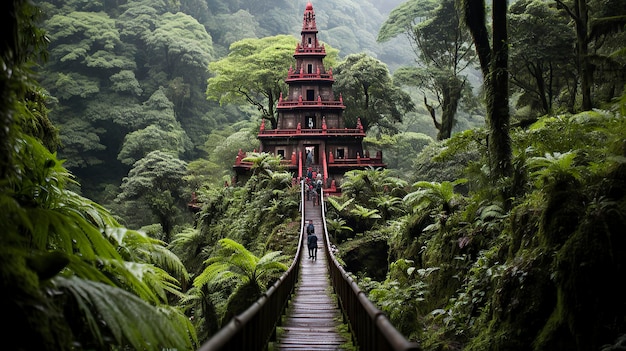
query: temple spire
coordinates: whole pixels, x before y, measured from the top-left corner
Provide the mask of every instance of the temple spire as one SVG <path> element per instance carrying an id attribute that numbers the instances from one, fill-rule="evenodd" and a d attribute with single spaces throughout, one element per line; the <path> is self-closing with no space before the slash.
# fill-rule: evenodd
<path id="1" fill-rule="evenodd" d="M 316 24 L 315 15 L 311 2 L 308 2 L 305 10 L 303 16 L 303 24 L 301 34 L 301 40 L 300 47 L 306 51 L 313 50 L 318 51 L 324 49 L 319 47 L 319 44 L 317 38 L 317 34 L 318 32 Z"/>
<path id="2" fill-rule="evenodd" d="M 311 2 L 308 2 L 305 9 L 303 19 L 303 24 L 302 31 L 317 31 L 316 23 L 315 18 L 315 13 L 312 6 Z"/>

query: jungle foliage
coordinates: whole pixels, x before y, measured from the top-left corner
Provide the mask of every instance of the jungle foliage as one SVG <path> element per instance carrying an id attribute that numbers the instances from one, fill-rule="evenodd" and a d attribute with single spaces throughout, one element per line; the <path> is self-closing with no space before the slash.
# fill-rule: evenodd
<path id="1" fill-rule="evenodd" d="M 242 186 L 204 187 L 198 191 L 198 200 L 202 205 L 202 209 L 198 214 L 196 225 L 176 235 L 171 244 L 172 250 L 178 255 L 195 278 L 189 294 L 196 297 L 188 302 L 195 319 L 199 337 L 204 340 L 215 332 L 236 314 L 242 312 L 264 292 L 280 275 L 285 266 L 295 254 L 300 231 L 299 199 L 300 195 L 299 185 L 294 187 L 292 175 L 281 169 L 279 157 L 262 153 L 250 156 L 247 160 L 256 163 L 255 174 Z"/>
<path id="2" fill-rule="evenodd" d="M 191 278 L 179 258 L 166 248 L 166 244 L 143 233 L 122 227 L 108 211 L 100 205 L 70 190 L 75 180 L 52 150 L 57 143 L 56 132 L 49 121 L 43 102 L 45 94 L 31 73 L 32 59 L 46 56 L 44 34 L 28 20 L 41 15 L 29 1 L 9 1 L 3 12 L 5 23 L 9 26 L 8 34 L 0 43 L 1 76 L 0 129 L 4 134 L 0 140 L 2 158 L 0 162 L 0 233 L 3 243 L 0 249 L 2 323 L 3 346 L 10 349 L 35 350 L 61 350 L 127 348 L 150 350 L 168 348 L 191 349 L 199 344 L 194 328 L 182 309 L 172 304 L 184 295 L 179 285 Z"/>
<path id="3" fill-rule="evenodd" d="M 425 350 L 492 350 L 515 349 L 550 350 L 611 350 L 619 345 L 626 329 L 622 316 L 626 313 L 626 304 L 614 287 L 614 280 L 625 273 L 623 227 L 626 223 L 626 148 L 625 97 L 601 110 L 542 117 L 528 128 L 517 128 L 512 131 L 514 175 L 493 185 L 487 175 L 488 148 L 481 141 L 485 130 L 469 130 L 435 146 L 415 165 L 419 171 L 412 186 L 397 187 L 398 183 L 385 178 L 375 180 L 367 170 L 347 175 L 347 190 L 341 197 L 328 200 L 331 223 L 342 223 L 331 227 L 342 259 L 359 283 L 402 333 L 419 342 Z M 514 194 L 507 205 L 497 196 L 504 185 Z M 430 172 L 449 175 L 447 179 L 427 180 Z M 380 265 L 389 266 L 380 280 Z"/>
<path id="4" fill-rule="evenodd" d="M 259 145 L 254 136 L 262 116 L 253 105 L 222 105 L 205 98 L 212 65 L 229 56 L 229 48 L 300 30 L 301 6 L 283 1 L 38 1 L 8 0 L 0 16 L 8 28 L 0 41 L 0 212 L 3 345 L 13 349 L 67 350 L 92 349 L 194 349 L 274 282 L 295 250 L 299 228 L 297 187 L 276 156 L 251 152 L 246 159 L 255 165 L 251 180 L 233 187 L 229 171 L 238 149 L 252 150 Z M 315 3 L 320 36 L 339 51 L 337 63 L 353 73 L 351 63 L 368 62 L 403 105 L 375 106 L 372 113 L 389 125 L 401 133 L 370 135 L 365 143 L 382 147 L 391 159 L 390 168 L 352 171 L 344 175 L 342 196 L 329 199 L 329 227 L 345 266 L 404 335 L 420 342 L 424 350 L 574 350 L 619 349 L 626 338 L 626 305 L 615 284 L 624 275 L 626 192 L 624 9 L 620 1 L 571 0 L 552 3 L 518 0 L 505 10 L 501 1 L 493 1 L 497 22 L 489 27 L 483 1 L 464 0 L 465 23 L 472 32 L 485 84 L 472 87 L 484 91 L 487 104 L 463 113 L 451 138 L 437 143 L 427 108 L 411 110 L 404 94 L 412 88 L 392 89 L 384 64 L 395 67 L 405 63 L 407 45 L 376 44 L 375 36 L 385 4 L 344 0 Z M 367 91 L 352 100 L 368 114 Z M 420 28 L 440 29 L 434 20 L 421 23 Z M 392 98 L 377 90 L 378 103 Z M 195 190 L 194 212 L 187 206 Z M 508 19 L 510 32 L 499 30 Z"/>
<path id="5" fill-rule="evenodd" d="M 207 175 L 195 174 L 185 180 L 197 189 L 199 177 L 219 185 L 230 181 L 230 168 L 239 149 L 254 150 L 258 144 L 252 131 L 257 130 L 261 119 L 276 122 L 275 106 L 281 93 L 286 93 L 284 78 L 293 61 L 293 50 L 300 30 L 303 5 L 284 1 L 154 1 L 138 0 L 111 2 L 43 1 L 37 1 L 42 15 L 38 23 L 48 39 L 47 55 L 38 61 L 36 72 L 43 89 L 42 99 L 59 134 L 57 151 L 78 182 L 71 186 L 73 190 L 106 206 L 128 226 L 138 228 L 154 225 L 155 211 L 141 204 L 137 207 L 122 201 L 122 179 L 129 179 L 135 163 L 154 151 L 168 152 Z M 335 67 L 339 57 L 366 51 L 373 56 L 384 56 L 387 63 L 396 65 L 406 59 L 402 48 L 388 50 L 397 40 L 380 45 L 372 35 L 383 20 L 380 11 L 392 6 L 344 0 L 316 4 L 320 38 L 327 46 L 326 66 Z M 179 206 L 165 206 L 175 212 L 185 212 L 184 202 L 191 198 L 190 190 Z M 176 216 L 166 227 L 174 227 L 190 221 Z M 147 194 L 147 198 L 160 196 Z"/>

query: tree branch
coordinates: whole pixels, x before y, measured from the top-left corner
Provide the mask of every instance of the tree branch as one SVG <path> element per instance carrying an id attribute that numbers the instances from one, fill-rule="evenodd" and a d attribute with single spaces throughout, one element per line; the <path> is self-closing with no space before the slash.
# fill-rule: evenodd
<path id="1" fill-rule="evenodd" d="M 428 104 L 428 102 L 426 96 L 424 96 L 424 104 L 429 112 L 431 116 L 435 126 L 438 131 L 440 131 L 442 127 L 441 123 L 439 123 L 436 119 L 436 112 L 434 107 Z"/>

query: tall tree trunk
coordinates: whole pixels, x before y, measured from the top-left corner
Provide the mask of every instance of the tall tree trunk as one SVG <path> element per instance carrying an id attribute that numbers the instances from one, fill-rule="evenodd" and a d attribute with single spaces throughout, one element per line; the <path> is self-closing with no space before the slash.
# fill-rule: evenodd
<path id="1" fill-rule="evenodd" d="M 491 74 L 489 78 L 489 84 L 491 88 L 487 97 L 487 113 L 489 129 L 489 148 L 491 157 L 492 180 L 510 176 L 512 172 L 511 160 L 512 156 L 512 149 L 509 131 L 510 123 L 509 100 L 508 50 L 507 13 L 507 0 L 492 0 L 493 52 L 491 66 Z"/>
<path id="2" fill-rule="evenodd" d="M 509 133 L 510 116 L 508 106 L 509 101 L 508 94 L 508 54 L 507 9 L 507 0 L 492 0 L 492 27 L 493 49 L 489 44 L 489 37 L 486 26 L 485 4 L 483 0 L 464 0 L 464 19 L 473 37 L 481 67 L 486 97 L 487 120 L 489 131 L 489 138 L 488 142 L 490 158 L 489 163 L 492 181 L 511 175 L 512 171 L 511 161 L 512 155 L 511 139 Z"/>
<path id="3" fill-rule="evenodd" d="M 458 105 L 461 98 L 462 87 L 462 83 L 457 76 L 451 76 L 448 80 L 448 84 L 443 90 L 442 117 L 441 127 L 438 134 L 437 139 L 442 140 L 450 138 Z"/>
<path id="4" fill-rule="evenodd" d="M 575 25 L 576 36 L 577 40 L 577 62 L 582 98 L 582 110 L 590 110 L 593 106 L 591 95 L 592 75 L 591 64 L 589 61 L 588 48 L 589 34 L 588 36 L 589 14 L 587 0 L 573 0 L 573 10 L 560 0 L 555 0 L 558 6 L 564 9 L 572 19 Z"/>
<path id="5" fill-rule="evenodd" d="M 269 90 L 267 95 L 268 97 L 268 110 L 267 114 L 266 119 L 270 121 L 271 125 L 271 129 L 277 129 L 278 127 L 277 123 L 278 123 L 277 119 L 275 115 L 274 107 L 275 101 L 274 95 L 272 90 Z"/>
<path id="6" fill-rule="evenodd" d="M 588 53 L 588 32 L 587 28 L 588 24 L 588 10 L 586 0 L 575 0 L 574 3 L 575 22 L 577 41 L 577 57 L 581 82 L 582 105 L 582 109 L 586 111 L 592 109 L 591 90 L 592 79 Z"/>
<path id="7" fill-rule="evenodd" d="M 546 113 L 550 112 L 551 108 L 549 101 L 551 101 L 551 93 L 549 99 L 547 89 L 551 89 L 548 87 L 546 87 L 546 82 L 543 75 L 544 73 L 542 65 L 532 65 L 531 73 L 535 80 L 537 88 L 537 93 L 540 104 L 541 104 L 542 112 Z"/>

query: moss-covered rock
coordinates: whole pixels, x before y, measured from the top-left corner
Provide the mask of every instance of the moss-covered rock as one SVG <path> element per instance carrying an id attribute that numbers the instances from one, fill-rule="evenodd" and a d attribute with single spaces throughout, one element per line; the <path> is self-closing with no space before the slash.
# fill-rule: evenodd
<path id="1" fill-rule="evenodd" d="M 373 235 L 361 235 L 352 240 L 345 243 L 340 247 L 340 257 L 345 264 L 346 271 L 359 275 L 364 275 L 378 281 L 384 280 L 387 273 L 388 261 L 388 245 L 385 237 Z"/>

